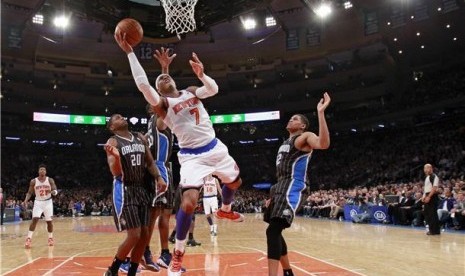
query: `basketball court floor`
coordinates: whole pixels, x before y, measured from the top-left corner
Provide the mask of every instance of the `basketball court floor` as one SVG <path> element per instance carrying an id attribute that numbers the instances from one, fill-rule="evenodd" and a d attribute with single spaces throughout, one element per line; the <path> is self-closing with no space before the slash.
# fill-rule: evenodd
<path id="1" fill-rule="evenodd" d="M 465 275 L 465 234 L 445 231 L 439 236 L 426 236 L 424 229 L 381 225 L 363 225 L 344 222 L 297 217 L 292 227 L 284 231 L 292 267 L 296 275 Z M 3 225 L 1 229 L 1 275 L 102 275 L 112 260 L 118 246 L 125 234 L 116 232 L 112 217 L 81 217 L 77 218 L 54 218 L 55 246 L 51 247 L 47 245 L 46 223 L 41 220 L 35 232 L 31 249 L 23 249 L 30 221 Z M 195 239 L 203 245 L 196 247 L 187 247 L 183 265 L 189 270 L 184 275 L 189 276 L 212 275 L 233 276 L 267 276 L 266 242 L 265 231 L 267 224 L 262 221 L 261 215 L 246 215 L 246 222 L 238 223 L 219 221 L 218 237 L 211 237 L 206 219 L 203 215 L 197 215 L 196 220 Z M 153 252 L 159 253 L 159 239 L 156 231 L 150 245 Z M 167 275 L 166 270 L 157 273 L 142 269 L 141 275 Z M 171 229 L 175 223 L 172 216 Z"/>

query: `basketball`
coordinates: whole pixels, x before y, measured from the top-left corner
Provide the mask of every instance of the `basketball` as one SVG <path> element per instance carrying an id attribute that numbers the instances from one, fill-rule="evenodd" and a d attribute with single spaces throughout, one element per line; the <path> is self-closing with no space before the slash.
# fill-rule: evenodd
<path id="1" fill-rule="evenodd" d="M 119 33 L 123 34 L 126 33 L 126 41 L 133 47 L 140 43 L 142 39 L 143 35 L 143 29 L 139 22 L 137 20 L 130 18 L 125 18 L 118 23 L 115 29 L 115 33 Z"/>

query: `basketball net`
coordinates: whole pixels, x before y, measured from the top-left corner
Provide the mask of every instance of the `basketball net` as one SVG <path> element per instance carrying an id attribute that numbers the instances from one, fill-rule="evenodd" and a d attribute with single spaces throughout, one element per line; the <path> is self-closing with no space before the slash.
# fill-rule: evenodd
<path id="1" fill-rule="evenodd" d="M 195 10 L 195 6 L 198 0 L 161 0 L 162 5 L 164 9 L 166 17 L 165 21 L 166 25 L 166 29 L 172 33 L 176 33 L 179 39 L 181 33 L 187 33 L 196 30 L 196 24 L 194 16 Z"/>

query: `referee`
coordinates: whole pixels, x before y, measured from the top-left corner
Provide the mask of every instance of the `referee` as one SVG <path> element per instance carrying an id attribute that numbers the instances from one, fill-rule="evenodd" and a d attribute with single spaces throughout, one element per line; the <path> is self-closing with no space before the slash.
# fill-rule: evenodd
<path id="1" fill-rule="evenodd" d="M 429 227 L 429 232 L 428 230 L 427 235 L 440 235 L 440 225 L 437 213 L 437 208 L 439 199 L 437 192 L 438 187 L 439 179 L 437 175 L 433 173 L 433 168 L 431 164 L 424 164 L 424 172 L 426 176 L 424 183 L 424 191 L 422 199 L 424 203 L 424 212 L 426 223 Z"/>

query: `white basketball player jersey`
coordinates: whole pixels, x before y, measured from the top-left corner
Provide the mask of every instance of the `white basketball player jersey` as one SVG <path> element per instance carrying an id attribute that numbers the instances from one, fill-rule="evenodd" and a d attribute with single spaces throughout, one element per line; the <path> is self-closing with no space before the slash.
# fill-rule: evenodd
<path id="1" fill-rule="evenodd" d="M 205 181 L 203 187 L 203 191 L 204 197 L 209 197 L 214 196 L 216 197 L 218 193 L 216 182 L 216 179 L 212 176 L 210 175 L 204 178 Z"/>
<path id="2" fill-rule="evenodd" d="M 37 178 L 35 178 L 35 187 L 34 185 L 35 193 L 35 199 L 38 200 L 47 200 L 51 198 L 51 192 L 50 194 L 51 188 L 51 186 L 49 182 L 49 178 L 47 176 L 44 182 L 42 182 Z"/>
<path id="3" fill-rule="evenodd" d="M 181 89 L 179 98 L 171 98 L 167 97 L 168 105 L 167 113 L 164 119 L 164 121 L 173 132 L 176 135 L 180 148 L 197 148 L 205 145 L 212 141 L 215 137 L 215 133 L 210 118 L 201 101 L 192 93 Z"/>

